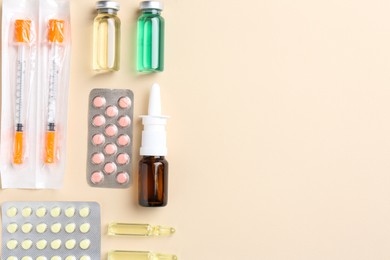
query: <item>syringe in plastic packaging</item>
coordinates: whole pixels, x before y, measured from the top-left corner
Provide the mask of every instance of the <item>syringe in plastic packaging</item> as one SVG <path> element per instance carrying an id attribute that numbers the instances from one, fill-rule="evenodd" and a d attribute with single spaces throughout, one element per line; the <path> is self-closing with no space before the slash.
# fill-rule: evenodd
<path id="1" fill-rule="evenodd" d="M 56 160 L 56 106 L 59 77 L 61 66 L 62 54 L 61 50 L 64 39 L 64 20 L 51 19 L 49 22 L 49 27 L 48 38 L 50 46 L 49 47 L 49 76 L 48 83 L 49 81 L 48 92 L 48 103 L 47 120 L 46 143 L 45 156 L 44 161 L 48 164 L 54 163 Z"/>
<path id="2" fill-rule="evenodd" d="M 31 20 L 25 20 L 19 19 L 15 21 L 14 39 L 17 46 L 16 76 L 15 99 L 15 134 L 14 145 L 13 164 L 23 164 L 24 154 L 23 148 L 24 144 L 24 136 L 23 132 L 25 115 L 24 102 L 25 102 L 24 98 L 26 85 L 27 62 L 28 52 L 29 45 L 31 41 Z"/>

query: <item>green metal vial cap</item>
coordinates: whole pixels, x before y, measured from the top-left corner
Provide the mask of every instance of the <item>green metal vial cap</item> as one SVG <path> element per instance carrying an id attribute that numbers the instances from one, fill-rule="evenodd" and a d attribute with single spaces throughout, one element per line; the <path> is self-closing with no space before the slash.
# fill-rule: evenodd
<path id="1" fill-rule="evenodd" d="M 113 10 L 119 11 L 120 9 L 120 4 L 118 2 L 112 1 L 98 1 L 96 4 L 96 8 L 97 10 L 102 9 L 115 9 Z"/>
<path id="2" fill-rule="evenodd" d="M 163 3 L 159 1 L 142 1 L 140 4 L 139 8 L 142 10 L 148 9 L 152 9 L 163 10 Z"/>

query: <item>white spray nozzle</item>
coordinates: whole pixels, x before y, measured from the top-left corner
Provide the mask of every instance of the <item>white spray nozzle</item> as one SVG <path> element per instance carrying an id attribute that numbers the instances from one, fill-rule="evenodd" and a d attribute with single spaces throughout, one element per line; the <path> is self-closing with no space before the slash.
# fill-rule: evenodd
<path id="1" fill-rule="evenodd" d="M 161 107 L 160 90 L 160 86 L 156 83 L 152 86 L 149 98 L 148 115 L 141 116 L 144 127 L 142 134 L 142 144 L 140 150 L 140 155 L 151 156 L 164 156 L 167 154 L 166 139 L 166 132 L 165 128 L 167 117 L 161 115 Z"/>
<path id="2" fill-rule="evenodd" d="M 156 83 L 154 83 L 151 89 L 150 95 L 149 98 L 148 115 L 151 116 L 161 116 L 161 105 L 160 90 L 160 86 Z"/>

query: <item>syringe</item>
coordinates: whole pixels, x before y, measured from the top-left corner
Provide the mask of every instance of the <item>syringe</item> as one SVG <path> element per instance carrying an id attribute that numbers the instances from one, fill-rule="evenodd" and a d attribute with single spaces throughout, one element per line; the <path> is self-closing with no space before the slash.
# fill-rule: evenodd
<path id="1" fill-rule="evenodd" d="M 49 57 L 49 78 L 48 99 L 47 124 L 45 157 L 44 161 L 49 164 L 55 162 L 56 144 L 56 137 L 55 135 L 56 131 L 55 127 L 56 111 L 56 105 L 58 82 L 60 69 L 61 59 L 60 49 L 62 44 L 64 40 L 64 20 L 51 19 L 49 22 L 49 26 L 48 39 L 50 44 Z"/>
<path id="2" fill-rule="evenodd" d="M 15 26 L 14 35 L 17 46 L 16 76 L 15 101 L 15 132 L 14 147 L 13 164 L 22 164 L 24 155 L 23 148 L 24 140 L 23 136 L 24 110 L 23 106 L 24 104 L 24 96 L 26 80 L 26 64 L 27 66 L 26 54 L 31 38 L 31 20 L 23 20 L 19 19 L 15 21 Z"/>

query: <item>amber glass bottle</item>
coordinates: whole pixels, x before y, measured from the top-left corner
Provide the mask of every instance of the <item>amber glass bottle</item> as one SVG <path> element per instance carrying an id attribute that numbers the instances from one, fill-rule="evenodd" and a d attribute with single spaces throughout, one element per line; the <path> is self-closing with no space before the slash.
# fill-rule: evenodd
<path id="1" fill-rule="evenodd" d="M 163 206 L 167 205 L 168 193 L 168 161 L 162 156 L 144 156 L 139 163 L 139 203 L 141 206 L 152 207 L 156 207 Z"/>

